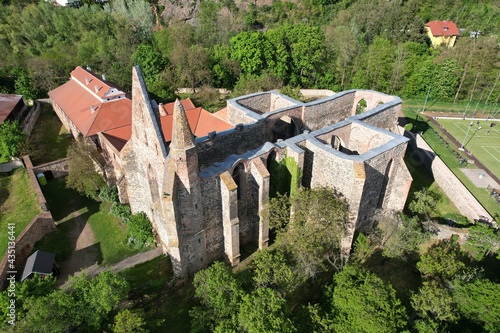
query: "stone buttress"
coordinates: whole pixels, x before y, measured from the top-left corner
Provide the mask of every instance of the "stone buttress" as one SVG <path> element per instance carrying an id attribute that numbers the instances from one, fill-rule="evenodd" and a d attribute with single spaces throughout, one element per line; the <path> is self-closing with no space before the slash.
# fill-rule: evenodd
<path id="1" fill-rule="evenodd" d="M 177 100 L 174 105 L 173 118 L 172 140 L 170 144 L 170 153 L 166 168 L 163 196 L 164 216 L 167 220 L 170 233 L 174 232 L 178 235 L 177 240 L 178 244 L 169 244 L 169 248 L 176 275 L 181 276 L 190 275 L 207 266 L 206 257 L 205 234 L 203 222 L 202 202 L 197 148 L 182 104 Z"/>

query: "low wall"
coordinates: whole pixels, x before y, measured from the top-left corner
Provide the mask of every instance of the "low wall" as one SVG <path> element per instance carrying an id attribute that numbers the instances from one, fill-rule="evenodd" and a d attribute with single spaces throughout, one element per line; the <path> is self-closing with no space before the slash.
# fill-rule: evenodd
<path id="1" fill-rule="evenodd" d="M 24 164 L 28 172 L 28 174 L 33 184 L 35 191 L 37 195 L 39 204 L 42 211 L 49 211 L 46 200 L 44 196 L 37 178 L 33 170 L 33 166 L 31 161 L 29 155 L 26 155 L 22 157 L 23 159 Z"/>
<path id="2" fill-rule="evenodd" d="M 492 217 L 455 175 L 435 153 L 432 149 L 418 133 L 415 137 L 413 133 L 405 132 L 405 136 L 409 137 L 414 142 L 408 146 L 412 149 L 411 158 L 411 162 L 420 165 L 424 165 L 433 175 L 436 182 L 455 205 L 461 214 L 465 216 L 472 221 L 485 220 L 490 221 L 494 221 Z"/>
<path id="3" fill-rule="evenodd" d="M 27 116 L 23 119 L 22 126 L 23 131 L 27 132 L 28 136 L 30 136 L 33 129 L 37 121 L 42 109 L 40 103 L 37 101 L 35 101 L 34 105 L 31 109 Z"/>
<path id="4" fill-rule="evenodd" d="M 54 178 L 58 178 L 63 177 L 68 175 L 68 162 L 70 158 L 65 158 L 58 160 L 39 165 L 32 167 L 35 175 L 39 173 L 42 173 L 47 171 L 51 171 L 54 177 Z"/>
<path id="5" fill-rule="evenodd" d="M 36 242 L 43 238 L 47 234 L 56 230 L 56 226 L 52 217 L 51 213 L 48 211 L 38 214 L 15 240 L 15 249 L 16 253 L 15 260 L 15 270 L 9 269 L 8 260 L 8 253 L 5 254 L 0 264 L 0 290 L 4 290 L 8 284 L 6 279 L 10 271 L 15 271 L 17 276 L 21 274 L 24 266 L 24 262 L 31 253 Z"/>
<path id="6" fill-rule="evenodd" d="M 21 274 L 24 262 L 31 253 L 36 242 L 43 238 L 47 234 L 56 230 L 56 225 L 50 212 L 48 209 L 46 201 L 37 179 L 33 171 L 32 162 L 27 154 L 23 159 L 25 165 L 36 192 L 40 206 L 43 212 L 34 217 L 28 226 L 22 231 L 20 235 L 16 237 L 15 244 L 16 257 L 15 258 L 15 271 Z M 8 260 L 8 253 L 6 253 L 0 264 L 0 290 L 3 290 L 7 285 L 6 281 L 7 275 L 13 269 L 9 269 Z"/>

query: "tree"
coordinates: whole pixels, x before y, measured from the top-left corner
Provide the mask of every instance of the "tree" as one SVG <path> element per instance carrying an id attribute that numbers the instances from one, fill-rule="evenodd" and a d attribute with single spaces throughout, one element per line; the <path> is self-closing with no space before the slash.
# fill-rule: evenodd
<path id="1" fill-rule="evenodd" d="M 437 199 L 436 195 L 432 192 L 431 192 L 426 188 L 422 188 L 421 191 L 414 192 L 414 197 L 408 206 L 409 210 L 416 214 L 421 214 L 427 219 L 429 219 L 429 213 L 432 212 L 436 205 Z"/>
<path id="2" fill-rule="evenodd" d="M 193 320 L 192 325 L 194 331 L 204 331 L 208 329 L 212 332 L 236 331 L 238 326 L 237 319 L 238 310 L 243 291 L 239 283 L 223 262 L 215 262 L 211 266 L 204 270 L 197 272 L 194 277 L 193 284 L 195 288 L 195 295 L 202 305 L 202 307 L 195 307 L 189 312 Z"/>
<path id="3" fill-rule="evenodd" d="M 318 332 L 371 332 L 376 333 L 401 331 L 405 328 L 407 320 L 404 307 L 396 296 L 394 289 L 372 273 L 354 266 L 345 266 L 343 270 L 334 276 L 334 284 L 326 289 L 327 303 L 326 314 L 321 314 L 318 307 L 310 307 L 312 319 L 316 326 Z"/>
<path id="4" fill-rule="evenodd" d="M 239 61 L 243 74 L 250 75 L 260 75 L 262 71 L 268 67 L 268 60 L 272 54 L 272 46 L 262 33 L 258 32 L 242 32 L 230 39 L 231 51 L 231 58 Z"/>
<path id="5" fill-rule="evenodd" d="M 253 278 L 257 289 L 265 287 L 274 289 L 286 296 L 292 294 L 295 289 L 303 280 L 298 272 L 294 271 L 294 266 L 286 256 L 285 251 L 278 249 L 258 252 L 253 262 L 254 266 L 254 274 Z"/>
<path id="6" fill-rule="evenodd" d="M 83 273 L 76 277 L 70 278 L 70 282 L 72 289 L 72 295 L 78 307 L 78 318 L 87 326 L 89 330 L 99 330 L 103 322 L 107 319 L 109 314 L 118 307 L 119 303 L 127 298 L 129 287 L 128 282 L 122 277 L 110 271 L 105 271 L 93 278 L 88 275 Z"/>
<path id="7" fill-rule="evenodd" d="M 470 227 L 469 234 L 467 237 L 466 243 L 464 245 L 464 249 L 475 259 L 479 261 L 493 253 L 498 253 L 500 246 L 500 234 L 490 227 L 480 223 L 478 223 Z"/>
<path id="8" fill-rule="evenodd" d="M 419 314 L 424 319 L 436 322 L 455 322 L 459 317 L 456 312 L 454 303 L 451 292 L 447 288 L 436 281 L 432 280 L 428 281 L 424 281 L 417 294 L 412 294 L 411 301 L 412 306 Z"/>
<path id="9" fill-rule="evenodd" d="M 442 281 L 448 281 L 454 278 L 457 274 L 462 272 L 465 270 L 466 266 L 463 260 L 463 256 L 457 243 L 450 241 L 440 241 L 429 248 L 426 253 L 421 256 L 420 260 L 417 264 L 418 269 L 425 278 L 436 278 Z"/>
<path id="10" fill-rule="evenodd" d="M 253 293 L 244 295 L 241 300 L 238 318 L 240 327 L 242 327 L 244 332 L 253 333 L 278 332 L 288 333 L 297 332 L 291 320 L 287 317 L 286 310 L 286 302 L 277 291 L 265 287 L 259 288 Z"/>
<path id="11" fill-rule="evenodd" d="M 58 289 L 45 296 L 37 297 L 31 297 L 27 299 L 24 308 L 27 312 L 25 317 L 16 326 L 16 331 L 21 332 L 46 333 L 57 332 L 69 332 L 78 330 L 84 332 L 94 332 L 102 330 L 104 322 L 110 319 L 109 316 L 128 295 L 128 284 L 126 280 L 110 271 L 106 271 L 92 278 L 86 273 L 70 279 L 70 287 L 66 290 Z"/>
<path id="12" fill-rule="evenodd" d="M 344 226 L 347 219 L 347 207 L 345 201 L 330 189 L 324 188 L 306 189 L 302 188 L 290 198 L 291 210 L 292 214 L 289 222 L 286 214 L 280 214 L 274 217 L 280 216 L 287 220 L 272 222 L 286 227 L 277 234 L 277 242 L 280 246 L 284 246 L 293 257 L 298 266 L 297 271 L 307 277 L 313 277 L 320 271 L 326 269 L 326 262 L 338 269 L 341 264 L 340 252 L 341 242 L 344 232 Z M 285 195 L 278 200 L 288 200 Z M 287 205 L 277 204 L 282 209 Z M 270 206 L 271 212 L 274 206 Z"/>
<path id="13" fill-rule="evenodd" d="M 144 328 L 146 324 L 141 314 L 126 309 L 121 311 L 115 316 L 114 321 L 114 325 L 112 325 L 112 329 L 114 333 L 145 333 L 150 332 Z"/>
<path id="14" fill-rule="evenodd" d="M 21 128 L 18 122 L 13 122 L 8 120 L 0 124 L 0 155 L 7 157 L 19 156 L 23 149 L 27 139 L 27 135 Z"/>
<path id="15" fill-rule="evenodd" d="M 417 217 L 412 217 L 412 218 L 404 216 L 400 217 L 397 217 L 393 217 L 400 223 L 397 223 L 396 229 L 388 239 L 383 243 L 383 256 L 390 258 L 404 258 L 410 253 L 418 251 L 419 245 L 427 239 L 429 235 L 424 232 L 420 223 Z"/>
<path id="16" fill-rule="evenodd" d="M 80 139 L 72 143 L 68 149 L 68 156 L 70 159 L 68 163 L 68 175 L 66 179 L 66 186 L 73 189 L 86 196 L 97 200 L 99 189 L 105 185 L 104 179 L 97 170 L 98 153 L 91 143 L 84 139 Z"/>
<path id="17" fill-rule="evenodd" d="M 500 327 L 500 304 L 498 301 L 498 296 L 500 293 L 500 284 L 491 281 L 486 279 L 477 279 L 470 283 L 457 283 L 453 295 L 453 299 L 457 304 L 458 309 L 464 316 L 481 324 L 483 324 L 487 332 L 498 332 L 498 328 Z"/>

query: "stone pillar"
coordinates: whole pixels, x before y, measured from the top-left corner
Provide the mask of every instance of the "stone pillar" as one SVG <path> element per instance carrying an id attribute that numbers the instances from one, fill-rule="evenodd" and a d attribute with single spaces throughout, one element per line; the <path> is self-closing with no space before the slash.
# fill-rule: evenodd
<path id="1" fill-rule="evenodd" d="M 224 239 L 224 252 L 232 266 L 237 265 L 240 261 L 239 227 L 238 210 L 237 186 L 229 172 L 226 171 L 220 175 L 221 186 L 222 208 L 223 231 Z"/>
<path id="2" fill-rule="evenodd" d="M 365 168 L 363 162 L 354 162 L 353 166 L 354 170 L 354 182 L 352 186 L 351 198 L 349 202 L 349 206 L 348 221 L 345 227 L 344 234 L 341 241 L 341 251 L 344 258 L 347 259 L 349 256 L 352 245 L 354 234 L 357 226 L 358 218 L 358 214 L 359 210 L 365 182 L 366 178 Z"/>
<path id="3" fill-rule="evenodd" d="M 251 172 L 254 178 L 258 185 L 258 200 L 259 220 L 258 245 L 259 249 L 263 249 L 268 247 L 269 235 L 269 228 L 268 219 L 263 217 L 268 206 L 269 197 L 269 193 L 270 175 L 266 167 L 260 158 L 252 160 L 251 167 Z"/>

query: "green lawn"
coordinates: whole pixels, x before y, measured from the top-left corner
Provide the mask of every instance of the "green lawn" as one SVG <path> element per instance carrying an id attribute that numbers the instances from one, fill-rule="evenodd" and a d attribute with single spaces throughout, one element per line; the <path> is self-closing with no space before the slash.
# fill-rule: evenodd
<path id="1" fill-rule="evenodd" d="M 500 122 L 496 121 L 473 121 L 471 126 L 471 120 L 451 119 L 439 118 L 438 122 L 468 150 L 473 153 L 475 157 L 494 173 L 495 175 L 500 176 Z M 493 127 L 490 127 L 491 124 L 497 124 Z M 478 130 L 479 126 L 482 128 Z"/>
<path id="2" fill-rule="evenodd" d="M 110 204 L 106 203 L 97 202 L 80 195 L 76 191 L 66 188 L 64 179 L 58 179 L 50 181 L 42 188 L 53 216 L 58 225 L 58 231 L 48 235 L 37 244 L 37 248 L 48 251 L 55 252 L 58 256 L 59 260 L 63 261 L 68 258 L 75 246 L 67 239 L 76 215 L 87 220 L 91 227 L 99 244 L 102 257 L 102 263 L 113 264 L 141 251 L 127 245 L 127 231 L 126 226 L 122 225 L 120 221 L 109 212 Z"/>
<path id="3" fill-rule="evenodd" d="M 453 216 L 460 215 L 459 211 L 453 203 L 434 180 L 432 174 L 424 168 L 413 165 L 408 157 L 405 157 L 406 164 L 412 176 L 413 180 L 410 190 L 409 196 L 407 202 L 407 206 L 412 199 L 412 195 L 414 192 L 422 190 L 422 188 L 428 188 L 429 193 L 438 198 L 435 209 L 431 213 L 431 218 L 438 220 L 446 216 Z"/>
<path id="4" fill-rule="evenodd" d="M 41 211 L 36 194 L 26 169 L 21 168 L 14 171 L 12 175 L 0 176 L 0 258 L 2 258 L 7 248 L 8 238 L 8 231 L 7 227 L 9 223 L 15 223 L 15 235 L 18 236 L 37 214 Z"/>
<path id="5" fill-rule="evenodd" d="M 196 305 L 194 298 L 194 287 L 190 284 L 180 287 L 175 286 L 176 279 L 174 277 L 171 265 L 170 259 L 164 256 L 160 256 L 148 262 L 144 263 L 118 273 L 128 280 L 131 286 L 131 290 L 129 298 L 133 303 L 135 308 L 144 310 L 144 315 L 147 328 L 151 333 L 175 332 L 190 332 L 190 321 L 189 310 Z"/>
<path id="6" fill-rule="evenodd" d="M 438 112 L 452 112 L 462 114 L 467 110 L 467 115 L 472 115 L 475 111 L 478 113 L 485 113 L 490 114 L 496 109 L 492 104 L 488 105 L 485 105 L 481 103 L 476 106 L 476 102 L 460 101 L 456 103 L 428 100 L 425 106 L 425 111 Z M 405 99 L 403 102 L 403 108 L 408 109 L 415 109 L 421 112 L 424 108 L 425 99 Z"/>
<path id="7" fill-rule="evenodd" d="M 62 124 L 50 104 L 46 103 L 41 103 L 42 110 L 40 115 L 29 139 L 30 155 L 32 161 L 34 165 L 37 165 L 57 160 L 66 157 L 67 150 L 73 139 L 71 135 L 68 131 Z"/>
<path id="8" fill-rule="evenodd" d="M 500 216 L 500 206 L 493 197 L 492 197 L 487 189 L 476 187 L 460 169 L 459 161 L 456 155 L 458 152 L 454 147 L 454 145 L 446 140 L 444 134 L 439 135 L 440 128 L 432 128 L 431 124 L 424 115 L 418 114 L 414 110 L 403 109 L 405 115 L 409 123 L 406 127 L 407 130 L 413 130 L 417 132 L 422 132 L 422 136 L 435 152 L 469 190 L 484 207 L 493 217 Z M 468 167 L 475 167 L 469 164 Z M 459 153 L 464 157 L 463 153 Z"/>

